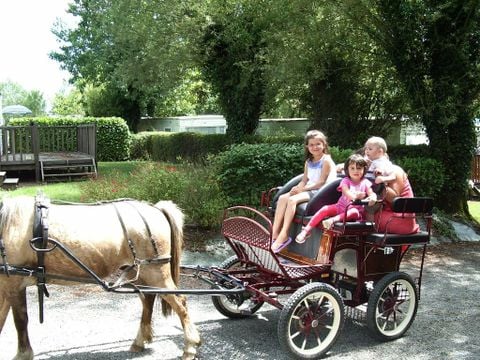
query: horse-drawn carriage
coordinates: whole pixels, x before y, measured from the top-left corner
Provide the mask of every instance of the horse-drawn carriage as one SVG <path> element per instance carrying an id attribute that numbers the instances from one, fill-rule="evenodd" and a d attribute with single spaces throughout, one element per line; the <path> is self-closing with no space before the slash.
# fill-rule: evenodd
<path id="1" fill-rule="evenodd" d="M 220 313 L 231 318 L 251 317 L 265 302 L 281 310 L 278 333 L 280 343 L 292 356 L 304 359 L 319 358 L 332 347 L 344 323 L 345 306 L 365 309 L 368 328 L 381 340 L 391 340 L 402 336 L 412 324 L 417 310 L 426 245 L 429 241 L 432 210 L 432 200 L 428 198 L 397 198 L 392 205 L 396 218 L 422 218 L 423 230 L 410 236 L 377 231 L 375 223 L 366 221 L 336 223 L 329 231 L 314 230 L 310 239 L 304 244 L 293 243 L 279 253 L 272 252 L 271 220 L 277 198 L 300 180 L 297 176 L 276 192 L 271 191 L 263 197 L 264 211 L 238 205 L 225 210 L 222 233 L 236 254 L 217 267 L 179 265 L 183 220 L 182 214 L 173 203 L 163 202 L 153 205 L 128 199 L 94 204 L 54 204 L 41 197 L 4 200 L 2 206 L 0 224 L 0 332 L 11 307 L 18 334 L 18 359 L 34 359 L 26 328 L 28 323 L 25 288 L 30 285 L 38 285 L 40 321 L 43 321 L 43 297 L 48 294 L 46 284 L 96 283 L 108 292 L 140 294 L 143 307 L 140 327 L 131 349 L 139 352 L 152 339 L 151 320 L 154 302 L 157 295 L 161 296 L 164 314 L 172 310 L 177 313 L 183 326 L 185 339 L 184 359 L 194 359 L 200 337 L 188 314 L 182 294 L 211 294 L 213 304 Z M 338 198 L 338 180 L 326 185 L 309 203 L 299 206 L 291 231 L 292 237 L 322 205 L 335 202 Z M 418 276 L 414 278 L 399 269 L 405 254 L 412 245 L 422 247 L 422 253 Z M 180 268 L 209 284 L 210 289 L 177 289 Z"/>
<path id="2" fill-rule="evenodd" d="M 236 254 L 222 264 L 226 275 L 230 275 L 244 284 L 246 290 L 242 293 L 212 298 L 214 305 L 223 314 L 231 318 L 246 317 L 258 311 L 262 304 L 267 303 L 281 310 L 278 326 L 278 336 L 281 346 L 294 357 L 304 359 L 319 358 L 329 350 L 337 338 L 344 321 L 346 306 L 365 312 L 368 330 L 380 340 L 387 341 L 401 337 L 409 328 L 415 317 L 420 296 L 421 282 L 426 246 L 429 242 L 433 203 L 432 198 L 396 198 L 392 203 L 392 221 L 417 219 L 422 228 L 417 233 L 406 235 L 388 233 L 388 221 L 385 230 L 380 232 L 373 221 L 337 222 L 328 230 L 315 229 L 307 242 L 303 244 L 292 243 L 278 254 L 271 250 L 271 221 L 279 195 L 288 191 L 301 179 L 297 176 L 279 189 L 274 189 L 262 196 L 262 203 L 267 209 L 264 213 L 249 207 L 238 206 L 226 209 L 222 232 Z M 326 185 L 307 203 L 298 206 L 290 232 L 291 238 L 295 236 L 321 206 L 336 202 L 340 194 L 337 190 L 340 178 Z M 400 270 L 403 258 L 410 247 L 420 247 L 421 258 L 416 278 Z M 226 280 L 218 285 L 229 288 L 229 284 Z"/>

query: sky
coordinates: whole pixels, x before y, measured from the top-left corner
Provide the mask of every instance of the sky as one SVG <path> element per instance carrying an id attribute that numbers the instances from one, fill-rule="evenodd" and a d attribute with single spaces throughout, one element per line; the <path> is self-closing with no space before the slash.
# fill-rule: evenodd
<path id="1" fill-rule="evenodd" d="M 27 91 L 36 90 L 42 92 L 47 103 L 47 108 L 56 93 L 68 87 L 69 73 L 60 69 L 60 64 L 48 57 L 49 52 L 59 49 L 59 44 L 51 30 L 58 17 L 68 24 L 72 24 L 72 16 L 66 13 L 70 0 L 0 0 L 0 82 L 11 81 L 20 85 Z"/>

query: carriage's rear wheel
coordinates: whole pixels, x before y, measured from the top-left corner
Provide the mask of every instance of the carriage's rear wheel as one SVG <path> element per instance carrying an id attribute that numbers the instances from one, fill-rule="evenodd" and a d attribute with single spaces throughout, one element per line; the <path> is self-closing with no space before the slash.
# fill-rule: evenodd
<path id="1" fill-rule="evenodd" d="M 324 355 L 333 345 L 336 340 L 343 325 L 345 316 L 343 300 L 335 289 L 330 285 L 323 283 L 310 283 L 300 288 L 289 298 L 281 312 L 278 327 L 278 333 L 280 344 L 284 349 L 296 358 L 303 359 L 315 359 Z"/>
<path id="2" fill-rule="evenodd" d="M 383 277 L 375 286 L 368 300 L 367 315 L 367 326 L 373 335 L 380 340 L 385 341 L 393 340 L 402 336 L 408 329 L 412 323 L 416 315 L 418 304 L 418 294 L 416 286 L 412 278 L 408 274 L 401 272 L 393 272 Z"/>
<path id="3" fill-rule="evenodd" d="M 252 295 L 246 291 L 240 294 L 212 296 L 212 303 L 219 312 L 225 316 L 231 318 L 244 318 L 249 317 L 261 308 L 264 302 L 252 301 L 251 299 Z M 222 269 L 241 269 L 243 266 L 237 256 L 232 256 L 224 261 L 220 266 Z M 233 287 L 227 283 L 221 285 L 226 288 Z"/>

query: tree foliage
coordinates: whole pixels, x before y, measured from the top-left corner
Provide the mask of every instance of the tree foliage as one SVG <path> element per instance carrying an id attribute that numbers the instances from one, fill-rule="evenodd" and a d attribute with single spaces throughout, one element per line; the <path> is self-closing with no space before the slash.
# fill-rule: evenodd
<path id="1" fill-rule="evenodd" d="M 85 110 L 84 112 L 82 100 L 83 100 L 82 94 L 79 89 L 75 87 L 68 92 L 64 91 L 56 94 L 53 100 L 51 113 L 55 115 L 85 115 Z"/>
<path id="2" fill-rule="evenodd" d="M 394 66 L 400 83 L 405 91 L 413 113 L 417 115 L 425 126 L 433 156 L 444 165 L 446 180 L 441 192 L 445 198 L 439 206 L 449 212 L 460 212 L 466 209 L 466 185 L 469 174 L 473 152 L 476 145 L 474 126 L 475 105 L 480 92 L 480 3 L 476 1 L 452 0 L 440 2 L 432 0 L 416 1 L 399 0 L 353 1 L 343 1 L 344 9 L 363 30 L 371 36 L 383 51 L 384 59 Z"/>
<path id="3" fill-rule="evenodd" d="M 125 0 L 116 1 L 112 0 L 74 0 L 68 11 L 79 19 L 78 26 L 73 30 L 57 25 L 55 33 L 63 43 L 59 51 L 50 55 L 73 75 L 73 81 L 82 80 L 84 84 L 89 84 L 105 86 L 109 92 L 120 98 L 118 102 L 122 114 L 127 120 L 132 129 L 136 129 L 136 124 L 142 115 L 153 115 L 155 99 L 166 93 L 177 84 L 185 69 L 191 61 L 186 30 L 196 7 L 194 1 L 165 1 L 159 0 L 147 1 Z"/>
<path id="4" fill-rule="evenodd" d="M 22 105 L 26 107 L 32 111 L 32 115 L 31 113 L 30 116 L 40 116 L 45 114 L 46 108 L 46 102 L 44 97 L 42 93 L 38 90 L 34 90 L 28 91 L 18 84 L 10 81 L 6 82 L 0 83 L 0 94 L 2 94 L 2 104 L 4 107 L 10 105 Z"/>
<path id="5" fill-rule="evenodd" d="M 265 93 L 264 64 L 264 51 L 266 45 L 263 36 L 265 24 L 260 11 L 262 3 L 254 0 L 244 0 L 242 1 L 213 1 L 211 9 L 215 9 L 210 21 L 207 25 L 200 45 L 202 56 L 203 69 L 208 79 L 212 84 L 218 95 L 221 110 L 227 121 L 227 134 L 239 139 L 246 135 L 253 134 L 256 130 L 263 106 Z"/>

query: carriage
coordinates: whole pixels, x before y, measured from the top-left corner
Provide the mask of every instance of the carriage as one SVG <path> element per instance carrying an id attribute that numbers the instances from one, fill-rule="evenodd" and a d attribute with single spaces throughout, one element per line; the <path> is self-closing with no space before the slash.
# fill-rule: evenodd
<path id="1" fill-rule="evenodd" d="M 422 230 L 409 236 L 379 232 L 373 221 L 339 222 L 326 232 L 316 228 L 305 245 L 293 243 L 279 253 L 271 251 L 272 218 L 278 197 L 297 183 L 301 177 L 296 177 L 281 187 L 262 194 L 262 209 L 236 205 L 225 210 L 221 233 L 236 254 L 217 266 L 179 265 L 183 220 L 182 214 L 173 203 L 163 202 L 153 205 L 128 199 L 92 204 L 54 204 L 40 195 L 33 199 L 3 201 L 1 213 L 0 264 L 0 331 L 11 307 L 19 336 L 17 359 L 33 359 L 27 328 L 26 286 L 37 285 L 40 321 L 43 322 L 43 298 L 48 295 L 46 284 L 51 283 L 65 284 L 96 283 L 108 292 L 139 294 L 143 307 L 140 327 L 130 350 L 141 351 L 146 343 L 152 340 L 151 319 L 156 295 L 161 296 L 164 314 L 173 311 L 177 313 L 184 329 L 185 343 L 183 359 L 195 359 L 200 337 L 188 314 L 183 294 L 210 295 L 216 310 L 230 318 L 252 317 L 266 302 L 281 311 L 278 326 L 279 342 L 286 352 L 296 358 L 309 359 L 322 357 L 334 345 L 345 320 L 345 307 L 365 311 L 368 329 L 381 340 L 392 340 L 402 336 L 412 324 L 417 311 L 426 246 L 429 242 L 433 203 L 431 198 L 396 198 L 392 205 L 396 218 L 421 218 Z M 326 185 L 307 203 L 299 205 L 290 234 L 295 236 L 321 206 L 336 202 L 339 179 Z M 421 261 L 416 277 L 400 270 L 402 259 L 411 247 L 420 247 Z M 181 270 L 207 283 L 208 289 L 177 289 Z M 89 231 L 85 224 L 95 229 Z"/>
<path id="2" fill-rule="evenodd" d="M 364 313 L 369 332 L 381 341 L 387 341 L 399 338 L 408 330 L 415 318 L 420 297 L 421 283 L 426 247 L 430 240 L 433 202 L 430 197 L 395 198 L 392 205 L 393 214 L 391 220 L 414 219 L 422 226 L 419 232 L 407 235 L 388 233 L 388 222 L 384 231 L 379 231 L 374 221 L 336 222 L 330 230 L 315 229 L 307 242 L 302 244 L 293 243 L 277 254 L 271 250 L 272 219 L 278 197 L 289 190 L 301 180 L 299 175 L 279 188 L 275 188 L 262 195 L 263 211 L 243 206 L 231 207 L 225 211 L 222 233 L 236 254 L 221 264 L 225 274 L 244 284 L 246 290 L 242 293 L 213 297 L 213 304 L 224 315 L 231 318 L 251 317 L 265 302 L 281 310 L 277 328 L 280 345 L 293 357 L 301 359 L 313 359 L 321 357 L 332 347 L 339 334 L 345 319 L 345 307 Z M 340 183 L 339 179 L 325 185 L 308 203 L 298 205 L 289 236 L 294 237 L 322 205 L 336 203 L 340 194 L 336 189 Z M 401 270 L 402 261 L 408 250 L 417 247 L 421 253 L 420 263 L 413 274 Z M 218 284 L 225 288 L 234 287 L 227 280 Z M 375 206 L 374 211 L 381 211 L 381 200 L 379 206 Z"/>

